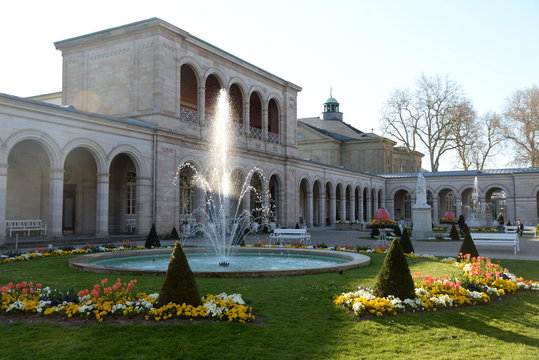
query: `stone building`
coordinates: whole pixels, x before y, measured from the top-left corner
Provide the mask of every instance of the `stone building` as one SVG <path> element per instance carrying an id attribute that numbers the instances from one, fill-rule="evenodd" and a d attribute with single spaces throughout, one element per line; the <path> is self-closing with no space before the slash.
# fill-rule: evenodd
<path id="1" fill-rule="evenodd" d="M 205 203 L 204 194 L 192 181 L 195 172 L 207 174 L 212 172 L 207 163 L 209 126 L 215 117 L 216 95 L 221 89 L 228 90 L 234 123 L 234 156 L 230 175 L 236 195 L 242 181 L 247 181 L 255 188 L 268 188 L 272 199 L 261 200 L 248 195 L 240 206 L 256 210 L 259 201 L 270 201 L 276 221 L 283 226 L 305 225 L 309 227 L 333 226 L 337 221 L 367 222 L 379 207 L 387 207 L 396 218 L 408 218 L 407 204 L 414 195 L 414 173 L 388 174 L 401 168 L 400 151 L 391 140 L 359 132 L 339 120 L 328 118 L 338 114 L 338 104 L 326 103 L 327 118 L 297 121 L 297 97 L 300 87 L 208 43 L 160 19 L 153 18 L 54 43 L 64 59 L 62 92 L 26 98 L 0 93 L 0 242 L 6 241 L 6 220 L 39 219 L 48 225 L 47 237 L 55 239 L 77 235 L 104 237 L 129 232 L 146 234 L 154 222 L 159 232 L 167 232 L 187 218 L 196 216 L 195 209 Z M 539 171 L 535 169 L 515 169 L 496 172 L 426 175 L 434 212 L 441 212 L 450 200 L 456 203 L 465 198 L 475 175 L 479 177 L 485 200 L 503 194 L 507 213 L 531 223 L 537 221 Z M 308 150 L 306 136 L 320 136 L 321 151 Z M 318 122 L 337 124 L 338 129 L 326 128 Z M 369 164 L 375 156 L 383 160 Z"/>
<path id="2" fill-rule="evenodd" d="M 339 102 L 331 96 L 324 104 L 324 112 L 318 117 L 298 119 L 298 157 L 355 170 L 377 174 L 386 173 L 400 173 L 420 171 L 423 154 L 416 152 L 408 153 L 404 147 L 397 147 L 395 141 L 372 133 L 365 133 L 344 122 L 342 112 L 339 112 Z"/>

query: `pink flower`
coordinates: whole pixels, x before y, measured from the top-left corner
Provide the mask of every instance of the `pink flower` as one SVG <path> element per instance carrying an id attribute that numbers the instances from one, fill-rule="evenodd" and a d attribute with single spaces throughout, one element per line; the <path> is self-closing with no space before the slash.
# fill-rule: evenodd
<path id="1" fill-rule="evenodd" d="M 109 280 L 108 278 L 103 278 L 105 279 L 101 280 L 101 285 L 105 285 Z"/>
<path id="2" fill-rule="evenodd" d="M 14 284 L 15 283 L 12 282 L 8 283 L 7 287 L 10 289 L 13 289 L 14 285 Z"/>
<path id="3" fill-rule="evenodd" d="M 92 297 L 98 297 L 99 295 L 99 291 L 95 289 L 93 289 L 90 294 L 91 294 Z"/>
<path id="4" fill-rule="evenodd" d="M 5 294 L 9 293 L 9 289 L 10 290 L 7 286 L 3 286 L 5 287 L 2 287 L 0 291 Z"/>
<path id="5" fill-rule="evenodd" d="M 20 283 L 21 287 L 26 287 L 27 286 L 27 282 L 25 281 L 24 281 Z"/>
<path id="6" fill-rule="evenodd" d="M 38 289 L 41 289 L 42 285 L 41 283 L 37 283 L 36 286 Z"/>
<path id="7" fill-rule="evenodd" d="M 107 294 L 109 294 L 111 291 L 111 287 L 108 287 L 104 289 L 104 293 Z"/>
<path id="8" fill-rule="evenodd" d="M 23 289 L 22 289 L 21 293 L 23 294 L 27 294 L 28 292 L 29 291 L 25 288 Z"/>

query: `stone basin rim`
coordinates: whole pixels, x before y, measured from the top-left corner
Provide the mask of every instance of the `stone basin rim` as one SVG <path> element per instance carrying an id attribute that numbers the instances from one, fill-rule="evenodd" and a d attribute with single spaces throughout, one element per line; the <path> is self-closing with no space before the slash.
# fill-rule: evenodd
<path id="1" fill-rule="evenodd" d="M 370 257 L 360 254 L 329 250 L 300 249 L 290 248 L 270 248 L 246 247 L 244 248 L 239 248 L 237 252 L 248 253 L 293 253 L 298 254 L 326 256 L 342 258 L 349 260 L 348 262 L 322 267 L 299 269 L 267 270 L 257 270 L 226 272 L 206 271 L 195 271 L 193 272 L 196 277 L 219 277 L 223 278 L 246 277 L 269 277 L 299 275 L 318 274 L 348 270 L 361 267 L 367 267 L 370 263 Z M 170 254 L 173 248 L 165 248 L 163 249 L 151 249 L 109 252 L 82 255 L 69 260 L 69 267 L 88 272 L 131 275 L 148 275 L 163 276 L 167 270 L 143 270 L 111 268 L 99 265 L 93 262 L 106 258 L 127 257 L 142 255 L 163 254 Z M 183 250 L 187 253 L 207 252 L 211 251 L 211 248 L 205 247 L 185 247 Z"/>

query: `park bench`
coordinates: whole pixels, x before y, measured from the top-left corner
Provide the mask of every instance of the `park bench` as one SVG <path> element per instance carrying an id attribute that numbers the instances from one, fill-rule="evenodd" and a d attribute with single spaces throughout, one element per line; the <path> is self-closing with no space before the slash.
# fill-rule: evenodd
<path id="1" fill-rule="evenodd" d="M 537 230 L 536 226 L 524 226 L 523 230 L 523 234 L 526 235 L 531 235 L 535 237 L 536 237 L 536 234 Z M 505 232 L 508 233 L 516 233 L 517 231 L 518 226 L 505 226 Z"/>
<path id="2" fill-rule="evenodd" d="M 519 236 L 515 233 L 470 233 L 471 236 L 476 246 L 502 246 L 513 247 L 514 253 L 515 255 L 519 250 Z"/>
<path id="3" fill-rule="evenodd" d="M 298 242 L 302 243 L 305 245 L 310 244 L 311 234 L 307 233 L 307 229 L 276 229 L 270 234 L 269 241 L 270 246 L 272 241 L 276 241 L 281 240 L 286 240 Z"/>
<path id="4" fill-rule="evenodd" d="M 47 235 L 47 228 L 46 224 L 43 224 L 42 220 L 6 220 L 5 224 L 6 228 L 6 233 L 9 237 L 13 236 L 13 232 L 26 232 L 29 237 L 32 231 L 39 231 L 41 235 Z"/>

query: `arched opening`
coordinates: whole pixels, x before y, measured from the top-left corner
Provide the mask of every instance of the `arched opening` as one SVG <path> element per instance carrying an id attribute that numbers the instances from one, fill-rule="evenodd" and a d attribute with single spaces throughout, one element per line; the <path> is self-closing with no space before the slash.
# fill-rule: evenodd
<path id="1" fill-rule="evenodd" d="M 362 213 L 361 215 L 360 210 L 361 192 L 359 187 L 358 185 L 355 189 L 355 197 L 354 201 L 355 213 L 355 217 L 354 221 L 362 219 Z"/>
<path id="2" fill-rule="evenodd" d="M 47 153 L 41 144 L 33 140 L 23 140 L 15 145 L 11 150 L 8 156 L 7 178 L 6 201 L 5 216 L 6 220 L 42 220 L 43 224 L 48 224 L 50 227 L 51 214 L 49 214 L 50 194 L 50 160 Z"/>
<path id="3" fill-rule="evenodd" d="M 346 212 L 346 219 L 347 221 L 351 221 L 351 188 L 349 185 L 346 187 L 345 196 L 345 200 L 346 204 L 345 208 Z"/>
<path id="4" fill-rule="evenodd" d="M 64 166 L 63 214 L 63 224 L 62 226 L 64 234 L 90 234 L 96 232 L 97 177 L 97 167 L 95 159 L 89 151 L 83 148 L 76 148 L 70 152 L 66 158 Z"/>
<path id="5" fill-rule="evenodd" d="M 314 182 L 313 187 L 313 225 L 316 226 L 321 226 L 323 217 L 323 215 L 321 212 L 321 208 L 320 204 L 321 198 L 321 184 L 318 180 Z"/>
<path id="6" fill-rule="evenodd" d="M 245 178 L 244 174 L 241 169 L 236 169 L 231 172 L 231 175 L 230 193 L 228 197 L 229 201 L 229 217 L 235 218 L 241 214 L 245 207 L 242 201 L 241 194 L 245 182 Z"/>
<path id="7" fill-rule="evenodd" d="M 280 216 L 280 194 L 281 196 L 280 187 L 280 182 L 278 176 L 274 174 L 270 177 L 269 184 L 269 195 L 270 217 L 269 221 L 271 222 L 278 223 Z"/>
<path id="8" fill-rule="evenodd" d="M 448 211 L 453 212 L 451 213 L 456 214 L 456 196 L 452 189 L 442 189 L 439 193 L 439 199 L 438 197 L 439 204 L 438 219 L 442 218 Z"/>
<path id="9" fill-rule="evenodd" d="M 264 213 L 263 202 L 263 179 L 261 174 L 258 171 L 253 173 L 251 178 L 250 185 L 251 188 L 250 193 L 250 210 L 255 222 L 262 224 L 264 219 L 263 218 Z"/>
<path id="10" fill-rule="evenodd" d="M 268 139 L 270 142 L 277 143 L 279 142 L 279 111 L 277 103 L 274 99 L 271 99 L 268 105 Z"/>
<path id="11" fill-rule="evenodd" d="M 198 111 L 198 81 L 195 73 L 191 66 L 185 64 L 181 66 L 180 73 L 180 118 L 185 121 L 195 122 L 198 121 L 197 115 Z"/>
<path id="12" fill-rule="evenodd" d="M 307 200 L 308 184 L 306 180 L 302 179 L 300 183 L 299 196 L 299 223 L 300 227 L 303 227 L 303 225 L 306 221 L 307 217 Z"/>
<path id="13" fill-rule="evenodd" d="M 490 221 L 497 219 L 501 212 L 505 218 L 507 215 L 506 207 L 507 209 L 507 195 L 505 191 L 498 187 L 489 189 L 485 194 L 486 206 L 490 208 L 485 210 L 486 214 L 491 216 Z"/>
<path id="14" fill-rule="evenodd" d="M 395 219 L 400 220 L 411 220 L 411 198 L 410 194 L 407 190 L 401 189 L 395 193 L 394 198 L 394 215 Z"/>
<path id="15" fill-rule="evenodd" d="M 179 180 L 179 218 L 181 225 L 188 221 L 194 215 L 198 202 L 198 188 L 196 185 L 196 177 L 197 171 L 194 165 L 185 162 L 180 168 L 178 176 Z"/>
<path id="16" fill-rule="evenodd" d="M 335 197 L 336 209 L 336 219 L 339 223 L 339 221 L 343 221 L 344 219 L 345 214 L 342 214 L 341 208 L 342 200 L 342 186 L 339 182 L 336 187 Z"/>
<path id="17" fill-rule="evenodd" d="M 262 139 L 262 103 L 260 95 L 257 92 L 253 92 L 250 97 L 249 114 L 250 135 L 255 138 Z"/>
<path id="18" fill-rule="evenodd" d="M 325 207 L 326 211 L 325 216 L 325 225 L 330 227 L 331 223 L 331 215 L 332 217 L 331 208 L 331 197 L 332 191 L 331 184 L 328 182 L 325 187 Z"/>
<path id="19" fill-rule="evenodd" d="M 222 87 L 220 82 L 218 78 L 214 75 L 210 75 L 206 80 L 205 85 L 205 104 L 206 120 L 210 120 L 210 121 L 214 119 L 217 106 L 218 98 L 219 93 Z"/>
<path id="20" fill-rule="evenodd" d="M 109 234 L 130 232 L 134 232 L 137 227 L 137 174 L 134 162 L 127 154 L 120 154 L 115 157 L 111 163 L 109 171 L 110 176 L 109 181 L 109 212 L 108 227 Z"/>
<path id="21" fill-rule="evenodd" d="M 363 198 L 362 196 L 363 202 L 363 220 L 366 221 L 368 220 L 368 192 L 367 188 L 364 188 L 363 193 Z"/>
<path id="22" fill-rule="evenodd" d="M 384 207 L 383 203 L 382 202 L 382 191 L 383 190 L 379 189 L 377 195 L 378 208 L 380 208 Z"/>
<path id="23" fill-rule="evenodd" d="M 234 125 L 235 123 L 241 130 L 243 127 L 243 94 L 238 84 L 232 84 L 229 91 L 229 98 L 231 109 L 231 114 Z"/>
<path id="24" fill-rule="evenodd" d="M 472 196 L 474 189 L 472 188 L 468 188 L 462 191 L 461 202 L 461 214 L 462 214 L 466 217 L 469 212 L 472 205 Z"/>

